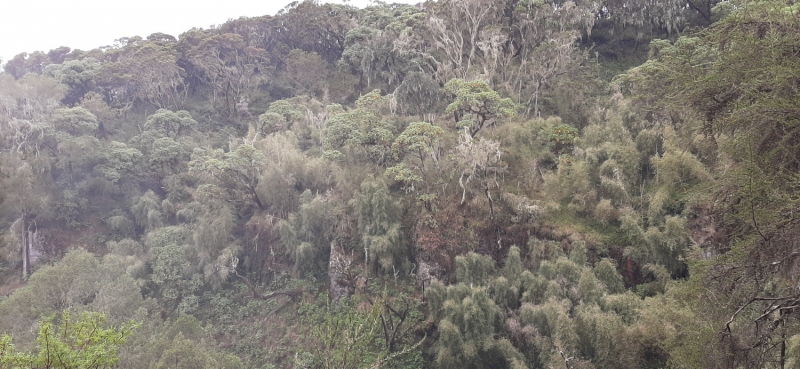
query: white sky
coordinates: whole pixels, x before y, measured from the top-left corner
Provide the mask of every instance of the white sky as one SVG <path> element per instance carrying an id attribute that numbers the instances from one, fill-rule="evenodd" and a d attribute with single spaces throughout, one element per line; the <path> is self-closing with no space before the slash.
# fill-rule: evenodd
<path id="1" fill-rule="evenodd" d="M 180 33 L 195 27 L 205 28 L 244 16 L 251 17 L 275 14 L 292 0 L 0 0 L 0 60 L 4 63 L 22 52 L 42 51 L 46 52 L 60 46 L 67 46 L 73 49 L 89 50 L 99 47 L 113 44 L 114 40 L 123 37 L 138 36 L 145 37 L 158 31 L 178 37 Z M 348 4 L 363 7 L 369 4 L 369 0 L 349 0 Z M 421 0 L 392 0 L 386 2 L 415 4 Z M 342 0 L 322 0 L 331 3 L 342 3 Z"/>

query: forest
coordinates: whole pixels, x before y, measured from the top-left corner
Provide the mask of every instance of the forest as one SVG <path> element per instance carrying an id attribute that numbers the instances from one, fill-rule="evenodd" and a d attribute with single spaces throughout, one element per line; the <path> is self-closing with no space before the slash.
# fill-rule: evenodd
<path id="1" fill-rule="evenodd" d="M 431 0 L 414 6 L 377 1 L 365 8 L 307 0 L 292 3 L 275 15 L 245 17 L 175 36 L 161 33 L 119 38 L 113 45 L 86 51 L 67 47 L 21 54 L 4 62 L 0 82 L 0 368 L 439 368 L 444 369 L 511 368 L 799 368 L 800 360 L 800 3 L 790 0 Z"/>

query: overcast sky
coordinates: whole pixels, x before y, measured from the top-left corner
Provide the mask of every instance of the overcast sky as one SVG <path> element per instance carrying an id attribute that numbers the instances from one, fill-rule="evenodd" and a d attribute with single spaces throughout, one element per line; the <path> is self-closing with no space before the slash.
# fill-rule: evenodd
<path id="1" fill-rule="evenodd" d="M 60 46 L 67 46 L 73 49 L 87 50 L 113 44 L 114 40 L 123 37 L 138 36 L 145 37 L 158 31 L 175 36 L 193 27 L 204 28 L 243 16 L 252 17 L 269 14 L 274 15 L 292 0 L 86 0 L 0 0 L 0 59 L 4 63 L 19 53 L 40 50 L 46 52 Z M 369 0 L 349 0 L 349 4 L 361 7 L 368 5 Z M 387 2 L 415 4 L 420 0 L 393 0 Z M 322 2 L 342 3 L 342 0 L 326 0 Z"/>

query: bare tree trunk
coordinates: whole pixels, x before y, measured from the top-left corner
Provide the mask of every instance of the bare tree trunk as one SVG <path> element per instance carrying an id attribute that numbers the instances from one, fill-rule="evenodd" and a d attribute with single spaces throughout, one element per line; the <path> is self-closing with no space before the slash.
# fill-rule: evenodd
<path id="1" fill-rule="evenodd" d="M 785 369 L 786 351 L 786 344 L 785 331 L 781 331 L 781 341 L 780 362 L 780 367 L 781 369 Z M 783 310 L 780 310 L 779 314 L 782 316 L 783 314 Z M 785 328 L 785 320 L 781 323 L 784 325 L 784 330 Z"/>
<path id="2" fill-rule="evenodd" d="M 22 248 L 23 276 L 22 274 L 23 279 L 26 279 L 29 273 L 30 265 L 30 259 L 29 261 L 30 253 L 31 237 L 28 225 L 28 216 L 27 212 L 23 212 L 21 233 L 22 237 Z"/>
<path id="3" fill-rule="evenodd" d="M 535 95 L 535 101 L 534 118 L 538 118 L 540 116 L 539 113 L 539 92 L 541 84 L 541 82 L 537 80 L 536 84 Z"/>
<path id="4" fill-rule="evenodd" d="M 489 204 L 491 217 L 492 223 L 494 223 L 495 216 L 494 215 L 494 208 L 493 199 L 492 199 L 488 185 L 487 185 L 485 189 L 485 193 L 488 200 L 489 200 Z"/>
<path id="5" fill-rule="evenodd" d="M 28 257 L 27 248 L 27 241 L 26 232 L 23 232 L 23 246 L 22 250 L 23 268 L 23 273 L 22 275 L 23 279 L 27 278 L 28 272 L 28 262 L 27 255 Z"/>

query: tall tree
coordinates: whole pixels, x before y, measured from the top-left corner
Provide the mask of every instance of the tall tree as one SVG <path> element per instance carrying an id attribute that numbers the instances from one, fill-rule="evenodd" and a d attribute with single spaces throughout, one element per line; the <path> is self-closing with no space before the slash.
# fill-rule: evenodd
<path id="1" fill-rule="evenodd" d="M 112 61 L 102 64 L 100 83 L 105 92 L 106 98 L 112 105 L 123 108 L 130 108 L 134 103 L 141 102 L 150 103 L 161 109 L 181 109 L 187 97 L 188 89 L 184 79 L 185 71 L 177 64 L 178 56 L 175 42 L 166 42 L 146 40 L 137 37 L 136 41 L 128 40 L 115 49 L 109 50 L 106 57 Z"/>
<path id="2" fill-rule="evenodd" d="M 207 196 L 224 200 L 230 203 L 244 215 L 254 205 L 260 210 L 266 208 L 257 193 L 257 189 L 264 163 L 264 155 L 251 144 L 240 144 L 231 151 L 227 153 L 220 149 L 210 150 L 195 149 L 189 164 L 190 170 L 206 177 L 208 182 L 198 187 L 198 192 L 195 196 Z"/>
<path id="3" fill-rule="evenodd" d="M 646 97 L 662 100 L 668 112 L 678 112 L 689 107 L 688 115 L 673 114 L 675 126 L 690 125 L 708 141 L 732 158 L 731 168 L 721 178 L 723 184 L 713 197 L 713 205 L 723 214 L 720 221 L 725 243 L 706 252 L 719 253 L 716 258 L 708 259 L 698 256 L 692 267 L 693 285 L 700 288 L 697 310 L 719 334 L 720 339 L 714 338 L 716 350 L 706 360 L 718 360 L 728 366 L 762 366 L 769 362 L 786 365 L 786 335 L 795 327 L 797 310 L 793 307 L 800 297 L 783 276 L 798 255 L 795 211 L 799 144 L 797 78 L 800 68 L 796 54 L 800 46 L 798 5 L 767 1 L 763 2 L 738 2 L 729 15 L 693 38 L 683 36 L 675 42 L 653 41 L 650 60 L 623 79 Z M 677 351 L 686 354 L 691 349 L 683 344 Z"/>
<path id="4" fill-rule="evenodd" d="M 399 84 L 409 70 L 413 70 L 412 54 L 403 52 L 394 47 L 394 42 L 404 30 L 420 23 L 424 18 L 424 13 L 415 7 L 408 5 L 395 5 L 381 4 L 377 3 L 359 12 L 358 27 L 350 30 L 345 39 L 345 49 L 338 63 L 339 68 L 345 68 L 359 77 L 359 95 L 366 89 L 370 89 L 373 83 L 387 84 L 390 90 Z"/>
<path id="5" fill-rule="evenodd" d="M 397 138 L 391 147 L 396 159 L 402 161 L 397 165 L 387 168 L 385 175 L 393 176 L 394 180 L 404 182 L 408 190 L 420 193 L 418 199 L 424 203 L 427 209 L 431 212 L 433 201 L 436 197 L 436 193 L 431 186 L 435 184 L 433 178 L 440 169 L 440 159 L 442 155 L 440 144 L 440 138 L 444 133 L 442 129 L 429 123 L 416 122 L 409 125 Z M 435 168 L 430 168 L 428 161 L 432 161 Z M 417 185 L 424 188 L 416 189 Z M 432 173 L 429 169 L 435 169 Z"/>
<path id="6" fill-rule="evenodd" d="M 433 74 L 440 84 L 455 78 L 462 79 L 474 79 L 484 72 L 494 73 L 493 65 L 505 40 L 502 32 L 493 32 L 493 26 L 498 24 L 503 11 L 502 2 L 483 0 L 450 0 L 437 3 L 433 7 L 427 22 L 418 26 L 408 28 L 404 30 L 402 36 L 396 43 L 396 47 L 419 58 L 426 67 L 426 71 Z"/>
<path id="7" fill-rule="evenodd" d="M 391 197 L 385 184 L 379 183 L 363 183 L 359 194 L 355 198 L 355 205 L 358 216 L 359 230 L 366 260 L 373 269 L 379 267 L 385 272 L 396 272 L 402 265 L 402 257 L 407 256 L 402 247 L 404 241 L 400 221 L 400 208 Z"/>
<path id="8" fill-rule="evenodd" d="M 13 234 L 17 235 L 13 244 L 18 245 L 21 252 L 22 270 L 23 276 L 27 276 L 30 271 L 30 252 L 37 227 L 37 217 L 48 210 L 52 180 L 51 165 L 56 146 L 52 134 L 52 127 L 47 121 L 47 117 L 60 105 L 59 101 L 64 98 L 65 88 L 56 81 L 47 77 L 31 74 L 26 75 L 18 80 L 7 74 L 0 76 L 0 129 L 2 135 L 2 171 L 4 179 L 0 185 L 4 187 L 5 199 L 2 206 L 7 207 L 6 214 L 12 218 L 7 220 Z"/>
<path id="9" fill-rule="evenodd" d="M 476 135 L 486 126 L 496 125 L 500 118 L 515 115 L 515 105 L 511 99 L 503 98 L 489 86 L 486 82 L 477 80 L 465 81 L 458 79 L 454 79 L 445 84 L 445 91 L 451 95 L 454 101 L 447 108 L 447 112 L 453 114 L 458 128 L 466 126 L 471 137 Z"/>
<path id="10" fill-rule="evenodd" d="M 102 65 L 94 58 L 87 58 L 82 60 L 70 60 L 63 63 L 49 65 L 44 69 L 43 74 L 50 76 L 58 81 L 62 84 L 69 87 L 69 91 L 63 102 L 68 105 L 73 105 L 80 101 L 83 96 L 96 88 L 96 81 Z"/>
<path id="11" fill-rule="evenodd" d="M 231 116 L 236 113 L 235 105 L 243 99 L 246 94 L 263 82 L 267 75 L 269 58 L 265 50 L 246 45 L 241 35 L 229 33 L 222 34 L 204 33 L 197 31 L 193 31 L 186 38 L 181 40 L 180 48 L 184 50 L 184 54 L 197 70 L 202 72 L 204 82 L 212 87 L 214 105 L 216 103 L 217 97 L 220 93 L 225 103 L 224 111 Z"/>
<path id="12" fill-rule="evenodd" d="M 336 111 L 342 108 L 338 105 L 330 106 L 331 116 L 326 123 L 326 127 L 323 133 L 323 147 L 326 151 L 325 156 L 332 158 L 340 158 L 344 156 L 340 150 L 345 149 L 353 150 L 357 154 L 365 155 L 368 160 L 381 165 L 390 159 L 390 151 L 393 140 L 395 128 L 384 120 L 382 114 L 387 104 L 387 99 L 381 95 L 379 90 L 375 90 L 356 100 L 356 108 L 349 111 Z"/>

